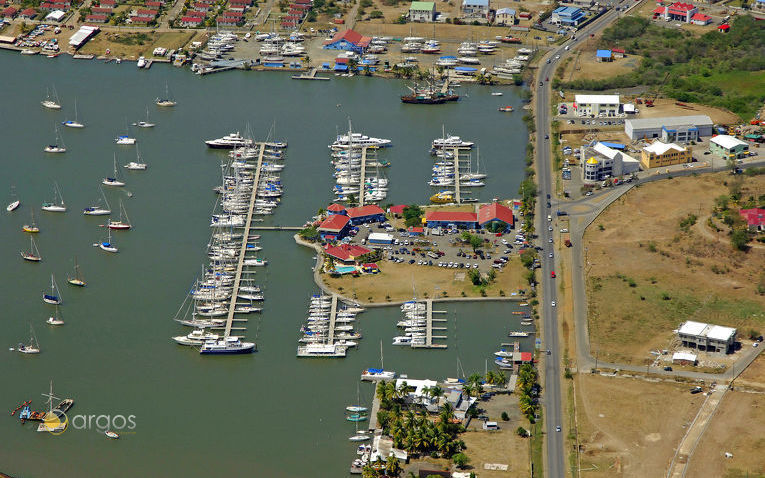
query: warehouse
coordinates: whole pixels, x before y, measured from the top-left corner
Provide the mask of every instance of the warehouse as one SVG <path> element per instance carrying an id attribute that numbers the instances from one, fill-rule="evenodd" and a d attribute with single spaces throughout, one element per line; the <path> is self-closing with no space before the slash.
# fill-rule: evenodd
<path id="1" fill-rule="evenodd" d="M 691 115 L 686 116 L 625 120 L 625 133 L 632 140 L 660 138 L 664 142 L 688 143 L 713 134 L 713 123 L 710 117 L 706 115 Z"/>
<path id="2" fill-rule="evenodd" d="M 734 328 L 715 325 L 692 321 L 685 321 L 680 327 L 677 332 L 678 336 L 681 341 L 683 346 L 703 351 L 725 353 L 729 353 L 733 351 L 736 338 L 736 329 Z"/>
<path id="3" fill-rule="evenodd" d="M 620 99 L 619 95 L 588 95 L 576 94 L 573 107 L 576 111 L 577 116 L 608 117 L 614 117 L 619 114 L 620 106 Z"/>
<path id="4" fill-rule="evenodd" d="M 749 143 L 728 135 L 718 135 L 710 139 L 710 150 L 715 154 L 725 159 L 734 158 L 740 158 L 748 155 Z"/>

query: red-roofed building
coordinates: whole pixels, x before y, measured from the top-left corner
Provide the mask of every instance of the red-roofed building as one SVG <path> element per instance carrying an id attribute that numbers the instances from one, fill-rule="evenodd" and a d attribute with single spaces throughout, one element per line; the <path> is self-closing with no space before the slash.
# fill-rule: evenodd
<path id="1" fill-rule="evenodd" d="M 210 3 L 202 2 L 196 2 L 192 4 L 191 9 L 197 11 L 203 12 L 207 12 L 210 9 L 211 5 Z"/>
<path id="2" fill-rule="evenodd" d="M 194 27 L 201 26 L 204 21 L 204 17 L 185 16 L 181 18 L 181 26 Z"/>
<path id="3" fill-rule="evenodd" d="M 318 228 L 320 235 L 323 240 L 337 240 L 341 239 L 347 234 L 350 229 L 350 220 L 347 216 L 339 214 L 331 215 L 320 224 Z"/>
<path id="4" fill-rule="evenodd" d="M 682 21 L 686 23 L 690 22 L 693 15 L 698 13 L 698 8 L 693 4 L 681 2 L 675 2 L 664 9 L 663 15 L 665 20 L 669 20 Z M 654 13 L 658 10 L 657 8 Z"/>
<path id="5" fill-rule="evenodd" d="M 512 228 L 514 224 L 514 216 L 511 209 L 497 202 L 496 202 L 479 207 L 478 222 L 480 226 L 494 231 L 495 232 L 500 232 Z"/>
<path id="6" fill-rule="evenodd" d="M 18 9 L 12 6 L 9 6 L 2 11 L 2 17 L 7 19 L 11 19 L 15 17 L 18 11 Z"/>
<path id="7" fill-rule="evenodd" d="M 614 58 L 622 58 L 626 56 L 626 53 L 624 49 L 616 48 L 612 48 L 611 50 Z"/>
<path id="8" fill-rule="evenodd" d="M 351 221 L 351 225 L 356 225 L 375 222 L 385 222 L 385 213 L 378 205 L 367 205 L 362 207 L 348 208 L 346 212 Z"/>
<path id="9" fill-rule="evenodd" d="M 352 51 L 359 53 L 363 53 L 368 47 L 371 41 L 371 37 L 365 37 L 351 29 L 341 32 L 337 32 L 332 39 L 325 42 L 323 48 L 328 49 Z"/>
<path id="10" fill-rule="evenodd" d="M 661 15 L 663 16 L 664 15 L 666 11 L 666 7 L 660 6 L 653 10 L 652 13 L 656 16 Z"/>
<path id="11" fill-rule="evenodd" d="M 346 244 L 342 244 L 337 246 L 326 246 L 324 252 L 335 260 L 347 265 L 355 264 L 356 259 L 371 252 L 371 250 L 365 247 L 356 245 Z"/>
<path id="12" fill-rule="evenodd" d="M 156 16 L 158 12 L 157 10 L 149 9 L 138 9 L 135 16 L 141 17 L 152 18 L 156 17 Z"/>
<path id="13" fill-rule="evenodd" d="M 108 7 L 93 7 L 92 6 L 91 11 L 92 14 L 107 15 L 107 16 L 112 14 L 113 13 L 113 9 Z"/>
<path id="14" fill-rule="evenodd" d="M 108 16 L 104 14 L 88 14 L 85 19 L 85 23 L 104 23 L 108 20 Z"/>
<path id="15" fill-rule="evenodd" d="M 375 274 L 379 272 L 379 267 L 377 263 L 365 263 L 361 265 L 363 272 L 367 273 L 371 273 Z"/>
<path id="16" fill-rule="evenodd" d="M 730 27 L 730 25 L 728 24 L 724 24 L 717 27 L 720 32 L 722 33 L 726 33 L 729 31 Z"/>
<path id="17" fill-rule="evenodd" d="M 424 233 L 424 229 L 423 227 L 413 226 L 409 226 L 407 230 L 410 236 L 416 236 L 423 235 Z"/>
<path id="18" fill-rule="evenodd" d="M 753 209 L 744 209 L 740 210 L 740 214 L 747 223 L 750 231 L 765 231 L 765 208 L 755 208 Z"/>
<path id="19" fill-rule="evenodd" d="M 243 21 L 243 17 L 222 16 L 216 19 L 217 25 L 222 26 L 237 26 Z"/>
<path id="20" fill-rule="evenodd" d="M 206 17 L 206 13 L 194 10 L 187 10 L 186 14 L 188 17 L 201 18 L 203 18 L 202 19 Z"/>
<path id="21" fill-rule="evenodd" d="M 130 23 L 133 24 L 148 24 L 154 21 L 154 17 L 145 17 L 134 16 L 130 17 Z"/>
<path id="22" fill-rule="evenodd" d="M 438 210 L 434 211 L 426 212 L 426 223 L 429 228 L 444 227 L 444 228 L 477 229 L 478 227 L 477 216 L 475 213 L 458 211 L 451 211 Z"/>
<path id="23" fill-rule="evenodd" d="M 162 2 L 155 0 L 150 0 L 145 2 L 145 5 L 150 8 L 159 10 L 158 9 L 164 4 Z"/>
<path id="24" fill-rule="evenodd" d="M 29 8 L 25 9 L 19 14 L 20 18 L 28 19 L 30 20 L 34 19 L 37 15 L 37 11 L 33 8 Z"/>
<path id="25" fill-rule="evenodd" d="M 40 4 L 39 7 L 42 10 L 51 10 L 53 4 L 50 2 L 44 2 Z"/>
<path id="26" fill-rule="evenodd" d="M 393 205 L 395 206 L 391 206 L 388 210 L 388 212 L 395 215 L 395 216 L 399 216 L 403 215 L 403 212 L 407 205 Z"/>
<path id="27" fill-rule="evenodd" d="M 521 362 L 528 363 L 532 362 L 533 358 L 531 352 L 521 352 L 520 354 Z"/>
<path id="28" fill-rule="evenodd" d="M 99 3 L 100 6 L 105 7 L 112 7 L 112 8 L 116 6 L 116 0 L 100 0 Z"/>
<path id="29" fill-rule="evenodd" d="M 709 22 L 710 24 L 712 19 L 710 16 L 700 13 L 695 13 L 691 18 L 691 23 L 704 26 L 709 24 Z"/>
<path id="30" fill-rule="evenodd" d="M 333 203 L 327 207 L 327 210 L 328 214 L 341 214 L 345 215 L 346 213 L 346 208 L 342 205 L 337 203 Z"/>

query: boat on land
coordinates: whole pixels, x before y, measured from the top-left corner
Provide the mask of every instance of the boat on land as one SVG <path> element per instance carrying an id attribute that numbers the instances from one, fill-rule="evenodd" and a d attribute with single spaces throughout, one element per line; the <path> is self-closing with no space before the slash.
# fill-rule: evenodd
<path id="1" fill-rule="evenodd" d="M 166 83 L 165 96 L 161 98 L 159 97 L 155 99 L 155 104 L 160 107 L 173 107 L 177 105 L 177 101 L 173 100 L 170 94 L 169 89 L 167 82 Z"/>
<path id="2" fill-rule="evenodd" d="M 99 187 L 100 192 L 103 200 L 106 206 L 102 206 L 100 203 L 101 199 L 95 206 L 86 207 L 83 211 L 84 215 L 98 216 L 103 215 L 107 215 L 111 214 L 111 210 L 102 188 Z"/>
<path id="3" fill-rule="evenodd" d="M 125 186 L 125 182 L 119 180 L 117 173 L 116 156 L 115 153 L 114 158 L 113 176 L 102 179 L 102 184 L 110 186 L 119 187 Z"/>
<path id="4" fill-rule="evenodd" d="M 33 236 L 30 236 L 30 248 L 29 252 L 23 251 L 20 253 L 23 259 L 27 261 L 34 262 L 40 262 L 42 259 L 36 244 L 34 240 Z"/>
<path id="5" fill-rule="evenodd" d="M 255 344 L 251 342 L 242 342 L 239 337 L 230 336 L 215 340 L 209 340 L 204 342 L 200 350 L 200 354 L 206 355 L 219 354 L 239 354 L 252 353 L 254 350 Z"/>
<path id="6" fill-rule="evenodd" d="M 57 125 L 55 128 L 56 140 L 54 144 L 49 144 L 44 148 L 44 152 L 48 153 L 59 154 L 65 153 L 67 150 L 62 138 L 61 137 Z"/>
<path id="7" fill-rule="evenodd" d="M 30 323 L 30 339 L 28 344 L 19 343 L 16 348 L 19 353 L 26 354 L 40 354 L 40 349 L 39 344 L 34 333 L 32 325 Z"/>
<path id="8" fill-rule="evenodd" d="M 69 120 L 62 122 L 62 125 L 72 128 L 84 128 L 85 126 L 84 124 L 79 122 L 78 117 L 77 103 L 76 98 L 74 102 L 75 115 L 75 119 L 73 120 Z"/>
<path id="9" fill-rule="evenodd" d="M 46 321 L 49 325 L 57 326 L 64 325 L 64 321 L 60 318 L 58 305 L 55 306 L 55 311 L 54 315 L 49 317 Z"/>
<path id="10" fill-rule="evenodd" d="M 55 280 L 54 274 L 52 272 L 51 277 L 51 290 L 50 294 L 46 293 L 43 294 L 43 302 L 53 305 L 61 305 L 62 301 L 61 295 Z"/>
<path id="11" fill-rule="evenodd" d="M 54 198 L 52 202 L 44 202 L 41 207 L 42 210 L 50 212 L 66 212 L 67 208 L 64 201 L 58 184 L 54 182 Z M 58 199 L 58 202 L 55 201 Z"/>
<path id="12" fill-rule="evenodd" d="M 48 89 L 46 87 L 46 98 L 41 103 L 42 106 L 48 109 L 58 110 L 62 109 L 58 97 L 54 86 L 54 94 L 55 100 L 51 97 Z"/>
<path id="13" fill-rule="evenodd" d="M 67 282 L 72 285 L 80 287 L 86 287 L 86 282 L 82 278 L 80 273 L 79 266 L 75 256 L 74 261 L 74 276 L 67 276 Z"/>

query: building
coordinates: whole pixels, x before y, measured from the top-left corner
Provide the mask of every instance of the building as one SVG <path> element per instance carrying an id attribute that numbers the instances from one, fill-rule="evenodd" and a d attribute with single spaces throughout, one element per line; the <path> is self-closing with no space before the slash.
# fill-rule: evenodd
<path id="1" fill-rule="evenodd" d="M 344 215 L 331 215 L 320 224 L 318 231 L 322 240 L 331 241 L 341 239 L 347 235 L 351 227 L 349 218 Z"/>
<path id="2" fill-rule="evenodd" d="M 711 23 L 712 19 L 710 16 L 700 13 L 695 13 L 691 18 L 690 22 L 694 24 L 703 26 L 707 25 Z"/>
<path id="3" fill-rule="evenodd" d="M 386 221 L 384 212 L 378 205 L 367 205 L 362 207 L 349 208 L 345 211 L 353 226 L 367 223 L 382 222 Z"/>
<path id="4" fill-rule="evenodd" d="M 347 244 L 341 244 L 337 246 L 332 246 L 330 245 L 326 246 L 324 252 L 336 261 L 346 265 L 354 265 L 359 258 L 373 251 L 363 246 Z"/>
<path id="5" fill-rule="evenodd" d="M 631 119 L 625 120 L 625 133 L 632 140 L 660 138 L 664 142 L 688 143 L 693 141 L 697 142 L 700 138 L 712 135 L 714 123 L 708 115 L 692 115 L 686 116 L 640 119 Z"/>
<path id="6" fill-rule="evenodd" d="M 583 181 L 589 184 L 634 173 L 639 170 L 639 161 L 627 155 L 622 152 L 607 146 L 602 143 L 597 143 L 590 146 L 582 146 L 580 149 L 580 158 L 583 165 L 582 169 Z"/>
<path id="7" fill-rule="evenodd" d="M 666 21 L 682 21 L 689 24 L 694 14 L 698 13 L 698 8 L 691 3 L 675 2 L 666 7 L 657 8 L 654 12 L 661 14 Z M 660 12 L 657 10 L 664 10 Z"/>
<path id="8" fill-rule="evenodd" d="M 393 205 L 395 206 L 391 206 L 388 210 L 388 212 L 392 214 L 396 217 L 399 217 L 403 215 L 403 212 L 406 207 L 409 207 L 406 205 Z"/>
<path id="9" fill-rule="evenodd" d="M 332 39 L 325 42 L 323 48 L 325 49 L 338 50 L 353 51 L 357 53 L 363 53 L 368 48 L 371 41 L 371 37 L 366 37 L 352 30 L 344 30 L 346 31 L 336 33 Z"/>
<path id="10" fill-rule="evenodd" d="M 100 28 L 96 26 L 81 26 L 78 31 L 71 36 L 69 40 L 69 45 L 76 49 L 78 49 L 86 43 L 93 36 L 100 31 Z"/>
<path id="11" fill-rule="evenodd" d="M 409 235 L 410 236 L 422 236 L 424 233 L 424 229 L 423 227 L 415 226 L 411 226 L 407 228 L 407 231 Z"/>
<path id="12" fill-rule="evenodd" d="M 45 17 L 45 21 L 52 21 L 59 22 L 66 16 L 66 12 L 62 10 L 53 10 Z"/>
<path id="13" fill-rule="evenodd" d="M 433 22 L 436 17 L 436 11 L 435 2 L 413 1 L 410 6 L 409 13 L 409 20 L 413 22 Z"/>
<path id="14" fill-rule="evenodd" d="M 732 352 L 735 343 L 737 330 L 734 328 L 714 325 L 692 321 L 685 321 L 679 328 L 677 332 L 683 346 L 709 352 L 728 353 Z"/>
<path id="15" fill-rule="evenodd" d="M 693 162 L 691 147 L 682 147 L 673 143 L 665 143 L 657 140 L 645 147 L 641 152 L 641 167 L 645 170 L 653 168 Z"/>
<path id="16" fill-rule="evenodd" d="M 489 13 L 489 0 L 463 0 L 461 9 L 464 17 L 487 18 Z"/>
<path id="17" fill-rule="evenodd" d="M 180 22 L 182 26 L 189 27 L 197 27 L 202 26 L 205 20 L 204 16 L 194 16 L 188 15 L 181 18 Z M 189 13 L 191 12 L 186 12 Z"/>
<path id="18" fill-rule="evenodd" d="M 516 11 L 511 8 L 501 8 L 495 12 L 495 18 L 494 22 L 498 25 L 514 25 L 515 23 Z"/>
<path id="19" fill-rule="evenodd" d="M 493 202 L 493 203 L 481 206 L 478 213 L 478 222 L 479 226 L 496 232 L 503 232 L 510 229 L 514 226 L 514 216 L 511 209 L 497 202 Z"/>
<path id="20" fill-rule="evenodd" d="M 728 135 L 718 135 L 710 138 L 710 148 L 711 152 L 725 159 L 746 157 L 748 155 L 749 143 Z"/>
<path id="21" fill-rule="evenodd" d="M 108 15 L 102 14 L 88 14 L 85 19 L 85 23 L 106 23 L 108 19 Z"/>
<path id="22" fill-rule="evenodd" d="M 338 214 L 347 215 L 346 210 L 346 208 L 342 205 L 337 203 L 333 203 L 327 207 L 327 212 L 329 215 Z"/>
<path id="23" fill-rule="evenodd" d="M 598 62 L 611 62 L 613 59 L 611 50 L 602 49 L 596 51 L 596 57 Z"/>
<path id="24" fill-rule="evenodd" d="M 578 7 L 566 6 L 562 6 L 553 10 L 551 17 L 551 23 L 566 26 L 577 26 L 585 20 L 586 15 L 584 11 Z"/>
<path id="25" fill-rule="evenodd" d="M 620 99 L 619 95 L 593 95 L 577 94 L 575 97 L 574 109 L 576 109 L 577 116 L 610 117 L 614 117 L 619 114 L 620 106 Z"/>
<path id="26" fill-rule="evenodd" d="M 727 33 L 730 29 L 730 25 L 728 24 L 724 24 L 717 27 L 719 32 L 722 33 Z"/>
<path id="27" fill-rule="evenodd" d="M 748 227 L 750 231 L 765 231 L 765 208 L 755 208 L 751 209 L 743 209 L 738 212 L 747 223 Z"/>
<path id="28" fill-rule="evenodd" d="M 623 58 L 627 55 L 624 49 L 616 48 L 612 48 L 611 51 L 614 59 L 615 58 Z"/>
<path id="29" fill-rule="evenodd" d="M 760 11 L 765 11 L 765 0 L 756 0 L 753 6 L 752 7 L 753 10 Z"/>
<path id="30" fill-rule="evenodd" d="M 8 20 L 12 19 L 17 15 L 18 11 L 17 7 L 9 6 L 2 11 L 1 17 Z"/>
<path id="31" fill-rule="evenodd" d="M 37 16 L 37 11 L 33 8 L 26 8 L 20 12 L 19 17 L 23 19 L 32 20 Z"/>
<path id="32" fill-rule="evenodd" d="M 680 365 L 697 365 L 697 355 L 687 352 L 675 352 L 672 357 L 672 363 Z"/>
<path id="33" fill-rule="evenodd" d="M 427 212 L 425 218 L 427 227 L 432 228 L 442 227 L 448 229 L 478 229 L 478 223 L 477 217 L 476 213 L 453 211 L 435 210 Z"/>
<path id="34" fill-rule="evenodd" d="M 379 233 L 373 232 L 368 235 L 367 240 L 368 245 L 390 245 L 394 243 L 394 238 L 392 235 L 384 233 Z"/>

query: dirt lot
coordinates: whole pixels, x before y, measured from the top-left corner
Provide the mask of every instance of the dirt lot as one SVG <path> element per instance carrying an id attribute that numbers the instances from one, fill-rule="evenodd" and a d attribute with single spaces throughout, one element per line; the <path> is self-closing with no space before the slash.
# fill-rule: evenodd
<path id="1" fill-rule="evenodd" d="M 577 418 L 581 448 L 581 477 L 655 477 L 664 476 L 674 454 L 674 448 L 678 446 L 686 430 L 686 426 L 692 421 L 704 399 L 703 394 L 690 395 L 687 386 L 673 383 L 652 383 L 641 380 L 585 374 L 576 376 L 577 402 Z"/>
<path id="2" fill-rule="evenodd" d="M 204 33 L 191 31 L 173 32 L 148 32 L 144 34 L 105 31 L 98 34 L 83 47 L 79 52 L 85 54 L 104 55 L 107 49 L 110 49 L 109 56 L 117 57 L 125 59 L 136 59 L 140 56 L 151 57 L 154 49 L 158 47 L 163 47 L 169 50 L 178 49 L 188 44 L 194 36 L 204 35 Z"/>
<path id="3" fill-rule="evenodd" d="M 723 399 L 690 460 L 687 476 L 763 476 L 765 472 L 765 435 L 759 431 L 765 423 L 765 396 L 761 394 L 729 391 Z M 723 455 L 728 451 L 733 457 L 727 458 Z"/>
<path id="4" fill-rule="evenodd" d="M 723 182 L 732 180 L 726 172 L 711 176 L 678 178 L 649 184 L 632 190 L 612 205 L 590 226 L 585 236 L 585 254 L 589 305 L 589 329 L 594 353 L 609 361 L 645 364 L 652 350 L 671 349 L 674 336 L 672 332 L 682 322 L 688 319 L 736 327 L 744 334 L 752 328 L 765 328 L 765 296 L 757 295 L 755 288 L 765 265 L 765 249 L 753 247 L 749 252 L 733 251 L 725 232 L 719 236 L 708 229 L 707 219 L 716 197 L 729 192 Z M 744 199 L 756 191 L 761 195 L 765 184 L 765 176 L 745 179 L 743 190 Z M 688 233 L 681 231 L 679 223 L 691 213 L 699 217 Z M 719 357 L 700 352 L 699 361 L 717 361 Z"/>
<path id="5" fill-rule="evenodd" d="M 677 105 L 676 101 L 672 99 L 658 99 L 654 101 L 654 107 L 650 108 L 640 105 L 636 105 L 639 111 L 637 118 L 650 118 L 672 116 L 703 115 L 708 115 L 715 124 L 737 124 L 739 121 L 736 115 L 726 110 L 719 108 L 691 103 L 685 103 L 684 106 Z M 635 98 L 629 97 L 623 97 L 623 102 L 629 102 Z"/>
<path id="6" fill-rule="evenodd" d="M 629 55 L 625 58 L 617 58 L 610 62 L 599 62 L 596 57 L 594 48 L 588 49 L 580 50 L 574 57 L 574 59 L 566 64 L 564 70 L 562 80 L 566 82 L 578 79 L 591 79 L 602 78 L 621 75 L 629 72 L 638 67 L 641 59 L 639 56 Z"/>
<path id="7" fill-rule="evenodd" d="M 761 355 L 736 379 L 735 383 L 736 387 L 754 388 L 765 391 L 765 356 Z"/>

